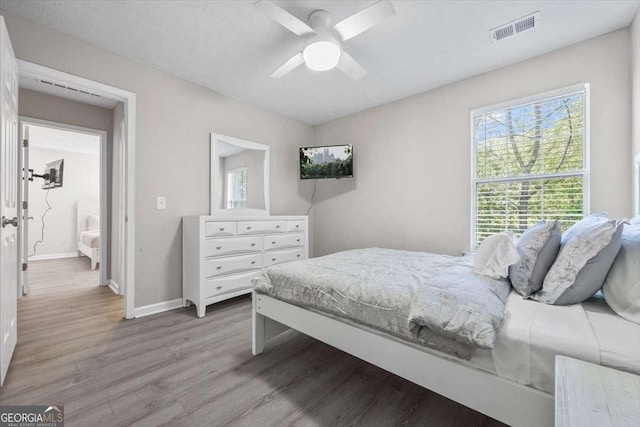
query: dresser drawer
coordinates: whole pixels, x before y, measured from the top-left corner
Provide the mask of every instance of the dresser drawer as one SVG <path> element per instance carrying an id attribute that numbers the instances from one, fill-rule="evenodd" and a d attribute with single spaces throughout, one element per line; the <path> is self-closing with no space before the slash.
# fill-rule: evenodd
<path id="1" fill-rule="evenodd" d="M 291 234 L 264 236 L 264 250 L 280 249 L 282 248 L 291 247 L 304 246 L 304 234 L 298 233 L 293 233 Z"/>
<path id="2" fill-rule="evenodd" d="M 304 231 L 305 229 L 305 221 L 303 220 L 297 220 L 293 221 L 287 221 L 287 232 L 300 231 Z"/>
<path id="3" fill-rule="evenodd" d="M 253 286 L 252 279 L 259 277 L 262 274 L 260 270 L 253 270 L 255 271 L 246 272 L 239 274 L 230 275 L 223 278 L 209 279 L 205 281 L 205 298 L 216 296 L 245 289 L 249 289 Z"/>
<path id="4" fill-rule="evenodd" d="M 223 258 L 210 259 L 203 261 L 204 265 L 203 268 L 205 277 L 211 277 L 223 275 L 249 270 L 258 269 L 262 267 L 262 254 L 258 253 L 257 254 L 245 255 Z"/>
<path id="5" fill-rule="evenodd" d="M 248 234 L 281 233 L 284 233 L 286 230 L 286 221 L 238 221 L 238 234 L 244 235 Z"/>
<path id="6" fill-rule="evenodd" d="M 263 248 L 263 238 L 259 236 L 250 236 L 246 237 L 240 237 L 222 238 L 208 239 L 204 241 L 203 255 L 205 258 L 246 252 L 261 252 Z"/>
<path id="7" fill-rule="evenodd" d="M 237 234 L 237 222 L 205 222 L 205 237 L 213 237 L 232 236 Z"/>
<path id="8" fill-rule="evenodd" d="M 263 263 L 264 267 L 268 267 L 280 263 L 304 259 L 304 248 L 298 248 L 296 249 L 285 250 L 277 251 L 265 252 L 263 256 Z"/>

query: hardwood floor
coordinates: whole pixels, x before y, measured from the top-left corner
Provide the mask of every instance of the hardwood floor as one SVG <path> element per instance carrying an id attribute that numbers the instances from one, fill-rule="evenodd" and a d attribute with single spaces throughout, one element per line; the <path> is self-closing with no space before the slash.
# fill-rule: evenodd
<path id="1" fill-rule="evenodd" d="M 91 262 L 89 257 L 74 257 L 48 260 L 32 261 L 29 264 L 29 291 L 30 295 L 39 295 L 43 293 L 56 292 L 63 290 L 90 288 L 97 286 L 99 282 L 99 268 L 95 270 L 90 270 Z"/>
<path id="2" fill-rule="evenodd" d="M 262 355 L 253 358 L 250 351 L 250 298 L 243 297 L 208 307 L 206 318 L 197 319 L 194 308 L 175 310 L 134 320 L 122 320 L 122 300 L 109 289 L 96 286 L 97 281 L 78 260 L 74 262 L 46 261 L 32 264 L 31 294 L 19 301 L 18 343 L 5 385 L 0 391 L 0 404 L 29 404 L 64 405 L 66 426 L 281 426 L 285 425 L 316 426 L 356 425 L 365 426 L 501 426 L 498 422 L 306 336 L 290 330 L 269 344 Z"/>

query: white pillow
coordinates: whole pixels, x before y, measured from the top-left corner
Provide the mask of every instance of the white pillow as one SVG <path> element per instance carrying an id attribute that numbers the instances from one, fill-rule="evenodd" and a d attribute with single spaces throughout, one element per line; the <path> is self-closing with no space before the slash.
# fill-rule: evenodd
<path id="1" fill-rule="evenodd" d="M 515 237 L 513 233 L 509 231 L 505 231 L 487 237 L 478 248 L 476 255 L 473 269 L 474 273 L 496 279 L 508 277 L 508 267 L 519 261 L 520 256 L 515 244 Z"/>
<path id="2" fill-rule="evenodd" d="M 99 231 L 100 229 L 100 217 L 97 215 L 89 215 L 87 218 L 87 231 Z"/>
<path id="3" fill-rule="evenodd" d="M 609 306 L 620 316 L 635 323 L 640 324 L 640 215 L 631 220 L 629 224 L 625 224 L 622 236 L 622 244 L 617 256 L 607 275 L 603 288 L 604 297 Z"/>

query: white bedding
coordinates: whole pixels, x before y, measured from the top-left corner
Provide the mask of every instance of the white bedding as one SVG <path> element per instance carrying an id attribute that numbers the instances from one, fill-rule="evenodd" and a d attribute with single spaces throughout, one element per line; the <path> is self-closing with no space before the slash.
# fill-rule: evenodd
<path id="1" fill-rule="evenodd" d="M 503 377 L 553 394 L 554 383 L 555 355 L 563 355 L 627 371 L 640 375 L 640 326 L 624 319 L 611 310 L 603 300 L 594 298 L 584 303 L 570 306 L 558 306 L 543 304 L 525 299 L 513 291 L 508 298 L 506 318 L 498 333 L 495 345 L 491 352 L 496 373 Z M 470 362 L 480 369 L 486 370 L 486 354 L 478 353 L 477 358 L 484 356 L 482 366 L 474 362 L 475 356 Z"/>
<path id="2" fill-rule="evenodd" d="M 581 304 L 569 306 L 553 306 L 525 299 L 512 290 L 507 302 L 507 316 L 498 334 L 494 349 L 477 349 L 470 360 L 464 360 L 443 352 L 410 343 L 421 350 L 537 389 L 549 393 L 554 393 L 555 355 L 564 355 L 640 375 L 640 326 L 619 316 L 601 299 L 593 298 Z M 372 333 L 395 339 L 387 333 L 368 328 L 346 319 L 319 312 L 323 315 L 368 330 Z"/>
<path id="3" fill-rule="evenodd" d="M 86 246 L 93 248 L 100 248 L 100 230 L 93 230 L 91 231 L 82 231 L 80 234 L 80 241 Z"/>
<path id="4" fill-rule="evenodd" d="M 507 280 L 484 277 L 473 273 L 473 258 L 452 256 L 378 248 L 367 248 L 340 252 L 312 259 L 280 264 L 266 268 L 254 284 L 257 291 L 297 305 L 351 320 L 419 344 L 468 359 L 477 348 L 492 348 L 503 317 L 510 286 Z"/>

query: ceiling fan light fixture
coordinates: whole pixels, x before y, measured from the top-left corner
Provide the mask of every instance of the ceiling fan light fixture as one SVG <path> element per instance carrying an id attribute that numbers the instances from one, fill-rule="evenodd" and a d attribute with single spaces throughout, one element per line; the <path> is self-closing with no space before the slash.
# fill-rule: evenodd
<path id="1" fill-rule="evenodd" d="M 338 44 L 330 41 L 323 40 L 310 43 L 305 47 L 302 53 L 305 64 L 309 69 L 316 71 L 326 71 L 335 68 L 339 61 L 341 53 L 341 50 Z"/>

